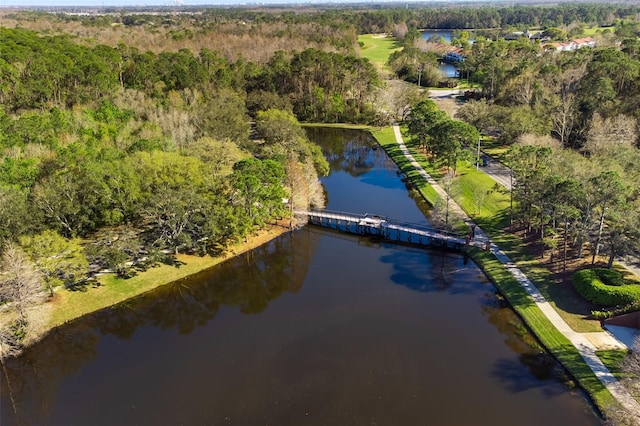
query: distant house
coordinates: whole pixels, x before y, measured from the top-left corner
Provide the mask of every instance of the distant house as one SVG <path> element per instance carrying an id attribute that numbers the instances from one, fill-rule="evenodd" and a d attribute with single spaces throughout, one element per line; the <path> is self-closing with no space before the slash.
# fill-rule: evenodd
<path id="1" fill-rule="evenodd" d="M 509 34 L 506 34 L 503 38 L 508 41 L 514 41 L 524 37 L 529 38 L 530 38 L 528 31 L 526 32 L 513 32 Z"/>
<path id="2" fill-rule="evenodd" d="M 549 50 L 562 51 L 574 51 L 579 49 L 583 47 L 595 47 L 597 42 L 591 37 L 586 37 L 584 38 L 576 39 L 566 42 L 559 42 L 549 43 L 544 46 Z"/>
<path id="3" fill-rule="evenodd" d="M 527 30 L 523 32 L 519 31 L 510 33 L 503 36 L 504 40 L 511 41 L 518 40 L 522 38 L 526 38 L 530 40 L 544 40 L 543 32 L 538 32 L 532 33 Z"/>
<path id="4" fill-rule="evenodd" d="M 573 40 L 578 49 L 584 47 L 592 47 L 592 48 L 596 46 L 596 41 L 591 37 L 584 37 L 586 38 L 582 38 Z"/>

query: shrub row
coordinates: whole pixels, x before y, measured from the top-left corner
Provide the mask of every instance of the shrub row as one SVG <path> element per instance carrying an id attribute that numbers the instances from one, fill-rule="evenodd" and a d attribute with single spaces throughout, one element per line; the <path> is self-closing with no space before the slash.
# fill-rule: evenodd
<path id="1" fill-rule="evenodd" d="M 640 300 L 640 285 L 627 283 L 619 272 L 613 270 L 602 268 L 596 268 L 592 269 L 584 269 L 575 273 L 572 278 L 573 288 L 584 298 L 594 304 L 601 306 L 614 306 L 627 305 Z"/>
<path id="2" fill-rule="evenodd" d="M 603 308 L 599 310 L 591 310 L 591 317 L 596 320 L 602 320 L 629 313 L 633 312 L 640 311 L 640 299 L 630 304 L 622 306 L 611 307 L 607 308 Z"/>

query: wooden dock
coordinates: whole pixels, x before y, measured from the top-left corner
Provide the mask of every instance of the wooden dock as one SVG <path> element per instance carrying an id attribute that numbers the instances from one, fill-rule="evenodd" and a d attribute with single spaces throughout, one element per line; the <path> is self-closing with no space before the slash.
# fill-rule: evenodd
<path id="1" fill-rule="evenodd" d="M 485 249 L 485 242 L 475 241 L 469 237 L 445 230 L 432 228 L 426 226 L 402 222 L 378 215 L 370 214 L 359 214 L 321 210 L 312 210 L 310 211 L 296 211 L 296 215 L 307 216 L 309 224 L 333 229 L 352 234 L 373 236 L 377 236 L 387 240 L 434 247 L 441 247 L 454 250 L 464 250 L 468 245 Z"/>

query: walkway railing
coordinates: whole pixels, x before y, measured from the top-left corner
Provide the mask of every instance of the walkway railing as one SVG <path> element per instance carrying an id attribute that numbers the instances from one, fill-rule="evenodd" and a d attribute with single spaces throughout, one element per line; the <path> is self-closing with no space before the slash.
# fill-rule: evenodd
<path id="1" fill-rule="evenodd" d="M 423 245 L 444 247 L 461 250 L 463 247 L 471 245 L 476 247 L 485 248 L 485 243 L 473 240 L 470 236 L 464 236 L 448 230 L 434 228 L 422 225 L 405 222 L 374 214 L 362 214 L 325 210 L 297 211 L 295 213 L 302 216 L 307 216 L 310 224 L 334 229 L 354 234 L 379 236 L 389 240 L 413 243 Z"/>

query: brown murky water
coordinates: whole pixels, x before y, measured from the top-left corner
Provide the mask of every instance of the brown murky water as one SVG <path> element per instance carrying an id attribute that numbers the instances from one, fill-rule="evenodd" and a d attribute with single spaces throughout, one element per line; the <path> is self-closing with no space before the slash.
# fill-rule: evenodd
<path id="1" fill-rule="evenodd" d="M 557 378 L 557 368 L 551 359 L 525 343 L 516 316 L 495 297 L 494 289 L 475 265 L 460 255 L 378 243 L 312 227 L 279 239 L 206 272 L 62 328 L 7 365 L 8 376 L 2 376 L 0 424 L 4 425 L 548 425 L 593 425 L 602 424 L 581 392 L 566 389 Z M 322 133 L 334 171 L 325 181 L 331 209 L 378 213 L 412 222 L 425 221 L 415 201 L 408 196 L 390 161 L 361 134 L 330 131 Z M 347 157 L 339 156 L 340 146 L 347 146 Z M 322 130 L 315 130 L 311 137 L 318 138 Z"/>

